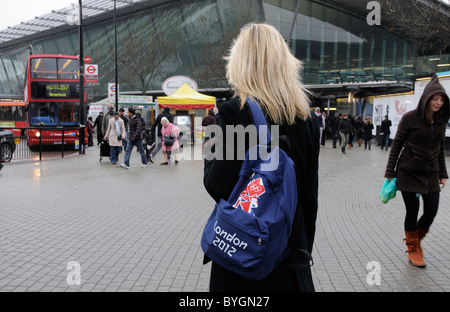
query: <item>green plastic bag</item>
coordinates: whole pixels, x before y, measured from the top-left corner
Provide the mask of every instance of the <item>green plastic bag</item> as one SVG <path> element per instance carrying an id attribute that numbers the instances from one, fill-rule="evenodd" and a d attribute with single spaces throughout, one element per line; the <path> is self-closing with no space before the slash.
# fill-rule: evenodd
<path id="1" fill-rule="evenodd" d="M 387 178 L 383 185 L 380 192 L 379 197 L 382 202 L 386 204 L 387 202 L 395 197 L 398 189 L 396 185 L 397 178 L 393 178 L 390 182 Z"/>

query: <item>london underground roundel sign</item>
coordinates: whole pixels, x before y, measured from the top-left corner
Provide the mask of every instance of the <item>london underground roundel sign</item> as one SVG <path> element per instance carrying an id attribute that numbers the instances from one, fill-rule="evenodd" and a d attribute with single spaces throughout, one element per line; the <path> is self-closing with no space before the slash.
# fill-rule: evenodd
<path id="1" fill-rule="evenodd" d="M 173 76 L 164 81 L 162 88 L 163 92 L 168 96 L 172 94 L 176 91 L 185 83 L 189 85 L 190 87 L 196 91 L 198 90 L 198 86 L 196 82 L 191 78 L 186 76 L 182 76 L 178 75 L 179 76 Z"/>

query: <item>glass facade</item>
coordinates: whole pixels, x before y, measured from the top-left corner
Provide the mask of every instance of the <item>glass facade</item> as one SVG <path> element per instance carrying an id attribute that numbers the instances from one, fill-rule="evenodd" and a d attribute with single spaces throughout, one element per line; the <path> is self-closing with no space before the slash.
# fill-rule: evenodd
<path id="1" fill-rule="evenodd" d="M 286 39 L 290 38 L 289 44 L 294 54 L 304 62 L 303 81 L 307 85 L 338 83 L 382 81 L 409 81 L 410 76 L 425 73 L 450 70 L 450 55 L 442 55 L 438 58 L 418 57 L 415 46 L 408 39 L 393 34 L 378 26 L 368 26 L 365 15 L 355 14 L 324 0 L 301 0 L 296 14 L 298 0 L 203 0 L 199 1 L 179 1 L 174 5 L 170 3 L 131 14 L 118 16 L 117 23 L 119 58 L 119 83 L 121 91 L 160 90 L 165 78 L 176 75 L 189 76 L 197 81 L 200 89 L 227 87 L 223 56 L 227 54 L 232 41 L 242 26 L 249 22 L 266 22 L 276 27 Z M 73 30 L 43 38 L 11 48 L 0 48 L 0 94 L 22 94 L 29 44 L 33 46 L 33 54 L 62 54 L 79 55 L 78 30 L 75 25 Z M 99 65 L 99 85 L 91 85 L 89 96 L 97 100 L 107 96 L 107 84 L 114 81 L 114 26 L 112 19 L 86 25 L 84 32 L 84 55 L 92 57 L 92 63 Z"/>

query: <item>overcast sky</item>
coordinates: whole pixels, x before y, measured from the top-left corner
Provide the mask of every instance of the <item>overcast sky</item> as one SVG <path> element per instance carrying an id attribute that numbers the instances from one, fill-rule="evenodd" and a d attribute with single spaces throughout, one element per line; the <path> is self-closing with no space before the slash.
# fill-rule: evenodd
<path id="1" fill-rule="evenodd" d="M 51 12 L 51 10 L 56 10 L 68 6 L 72 3 L 78 3 L 78 0 L 7 0 L 3 0 L 1 5 L 0 14 L 0 31 L 8 27 L 6 26 L 13 26 L 19 24 L 20 22 L 24 22 L 34 18 L 35 16 L 39 16 Z M 450 0 L 442 0 L 448 3 Z"/>
<path id="2" fill-rule="evenodd" d="M 6 26 L 13 26 L 32 19 L 36 16 L 40 16 L 55 10 L 71 5 L 71 3 L 78 3 L 78 0 L 5 0 L 1 1 L 0 18 L 0 31 L 8 27 Z"/>

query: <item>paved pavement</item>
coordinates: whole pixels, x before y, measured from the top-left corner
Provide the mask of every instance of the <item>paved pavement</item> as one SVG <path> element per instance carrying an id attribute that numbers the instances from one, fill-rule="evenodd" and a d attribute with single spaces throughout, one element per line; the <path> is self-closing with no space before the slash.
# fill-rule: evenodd
<path id="1" fill-rule="evenodd" d="M 202 184 L 202 160 L 182 160 L 178 165 L 160 166 L 161 153 L 153 165 L 140 169 L 139 153 L 133 151 L 130 170 L 114 167 L 105 158 L 99 163 L 99 147 L 89 147 L 86 154 L 41 161 L 7 163 L 0 174 L 0 291 L 80 292 L 101 291 L 121 292 L 166 291 L 195 292 L 208 291 L 210 265 L 202 265 L 202 253 L 199 242 L 202 230 L 213 205 Z M 440 209 L 429 234 L 424 241 L 425 259 L 429 265 L 424 269 L 416 268 L 408 263 L 403 240 L 404 206 L 400 195 L 386 205 L 380 202 L 377 196 L 382 183 L 388 153 L 375 147 L 370 151 L 355 146 L 344 155 L 327 141 L 327 146 L 322 148 L 320 158 L 320 194 L 314 257 L 313 275 L 317 292 L 401 292 L 406 291 L 443 292 L 450 291 L 449 223 L 450 219 L 450 185 L 442 192 Z"/>

